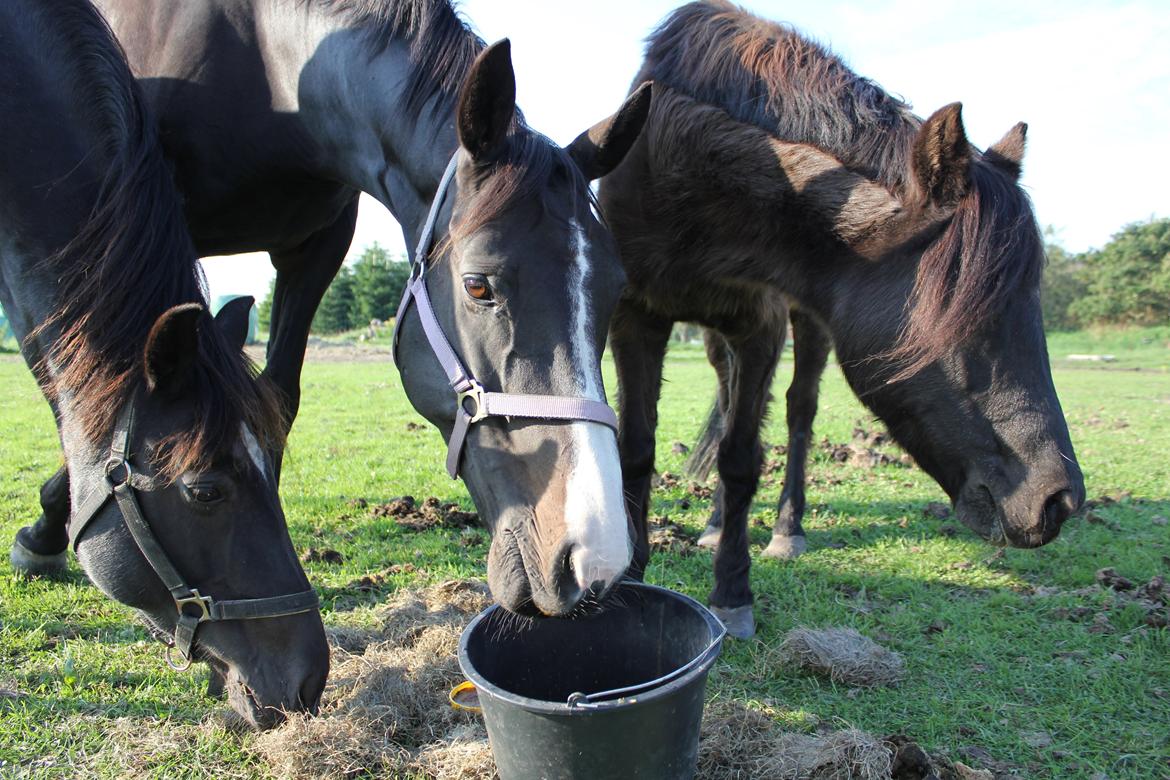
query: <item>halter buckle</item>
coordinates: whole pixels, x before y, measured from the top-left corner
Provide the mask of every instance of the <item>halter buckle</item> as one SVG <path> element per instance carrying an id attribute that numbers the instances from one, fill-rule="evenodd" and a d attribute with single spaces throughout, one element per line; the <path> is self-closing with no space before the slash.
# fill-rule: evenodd
<path id="1" fill-rule="evenodd" d="M 474 379 L 468 379 L 469 387 L 459 392 L 457 398 L 457 404 L 460 410 L 469 415 L 468 424 L 475 423 L 484 419 L 489 416 L 484 397 L 486 392 L 483 386 Z M 474 401 L 475 405 L 474 413 L 467 410 L 464 406 L 465 399 L 470 399 Z"/>
<path id="2" fill-rule="evenodd" d="M 211 606 L 214 600 L 209 596 L 204 596 L 196 589 L 192 587 L 190 596 L 174 599 L 178 614 L 183 615 L 185 606 L 189 604 L 195 605 L 199 608 L 198 623 L 200 623 L 212 620 L 211 611 Z"/>

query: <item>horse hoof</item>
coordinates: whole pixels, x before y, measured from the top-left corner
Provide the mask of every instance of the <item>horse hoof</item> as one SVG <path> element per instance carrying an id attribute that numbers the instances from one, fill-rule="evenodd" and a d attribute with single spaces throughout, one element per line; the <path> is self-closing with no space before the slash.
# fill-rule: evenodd
<path id="1" fill-rule="evenodd" d="M 781 560 L 789 560 L 797 558 L 807 550 L 806 537 L 802 535 L 790 536 L 774 535 L 769 544 L 762 553 L 763 557 Z"/>
<path id="2" fill-rule="evenodd" d="M 726 608 L 711 606 L 709 610 L 722 622 L 730 636 L 740 639 L 749 639 L 755 635 L 755 624 L 752 604 L 748 604 L 740 607 Z"/>
<path id="3" fill-rule="evenodd" d="M 41 554 L 31 551 L 17 539 L 13 541 L 9 558 L 13 569 L 22 574 L 30 576 L 53 576 L 63 574 L 67 569 L 67 551 L 49 555 Z"/>
<path id="4" fill-rule="evenodd" d="M 695 544 L 701 547 L 712 548 L 717 548 L 721 534 L 721 527 L 707 526 Z"/>

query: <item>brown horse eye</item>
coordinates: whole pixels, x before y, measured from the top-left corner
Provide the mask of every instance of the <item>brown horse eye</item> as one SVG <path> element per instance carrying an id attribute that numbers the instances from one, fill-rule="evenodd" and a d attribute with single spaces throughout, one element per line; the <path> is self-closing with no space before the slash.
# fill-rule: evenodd
<path id="1" fill-rule="evenodd" d="M 492 299 L 492 292 L 485 277 L 478 275 L 468 275 L 463 278 L 465 290 L 473 299 L 484 301 Z"/>

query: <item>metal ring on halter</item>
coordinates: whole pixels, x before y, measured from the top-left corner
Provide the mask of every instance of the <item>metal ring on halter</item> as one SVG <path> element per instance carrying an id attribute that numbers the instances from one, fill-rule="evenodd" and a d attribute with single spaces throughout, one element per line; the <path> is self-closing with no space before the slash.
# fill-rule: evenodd
<path id="1" fill-rule="evenodd" d="M 129 462 L 124 457 L 114 456 L 108 459 L 104 466 L 105 477 L 109 482 L 111 487 L 116 487 L 120 485 L 130 485 L 133 475 Z M 125 475 L 124 479 L 118 480 L 113 479 L 113 472 L 120 468 L 124 469 Z"/>
<path id="2" fill-rule="evenodd" d="M 168 644 L 164 653 L 166 663 L 172 669 L 179 672 L 183 672 L 189 669 L 192 664 L 192 659 L 178 651 L 174 644 Z M 175 662 L 173 657 L 176 652 L 183 659 L 181 664 Z"/>

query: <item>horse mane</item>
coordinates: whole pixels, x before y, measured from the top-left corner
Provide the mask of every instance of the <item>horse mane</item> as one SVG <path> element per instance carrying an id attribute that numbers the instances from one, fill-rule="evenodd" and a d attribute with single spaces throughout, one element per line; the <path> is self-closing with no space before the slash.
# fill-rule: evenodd
<path id="1" fill-rule="evenodd" d="M 52 27 L 61 34 L 60 52 L 69 52 L 74 104 L 91 125 L 101 129 L 91 145 L 103 172 L 90 215 L 69 243 L 41 262 L 57 282 L 58 308 L 33 333 L 54 332 L 54 343 L 35 370 L 51 398 L 66 402 L 90 442 L 108 442 L 118 413 L 144 381 L 146 339 L 159 316 L 175 305 L 193 302 L 205 304 L 202 279 L 179 199 L 161 150 L 154 118 L 148 111 L 120 48 L 105 21 L 88 1 L 54 6 Z M 194 398 L 191 426 L 164 438 L 153 455 L 157 469 L 168 480 L 186 471 L 205 468 L 239 436 L 239 423 L 245 423 L 263 444 L 272 448 L 282 443 L 285 426 L 276 389 L 257 375 L 256 368 L 241 351 L 231 346 L 207 313 L 203 315 L 191 382 L 183 395 Z"/>
<path id="2" fill-rule="evenodd" d="M 323 7 L 340 15 L 367 32 L 372 52 L 381 52 L 395 39 L 409 40 L 412 67 L 406 81 L 406 111 L 420 114 L 429 101 L 436 99 L 430 108 L 436 116 L 452 109 L 464 77 L 485 44 L 471 29 L 448 0 L 314 0 Z"/>
<path id="3" fill-rule="evenodd" d="M 905 102 L 886 93 L 877 83 L 853 73 L 837 56 L 783 24 L 762 19 L 725 0 L 697 0 L 674 10 L 648 37 L 644 67 L 634 83 L 649 79 L 725 111 L 737 121 L 761 128 L 780 140 L 811 145 L 832 154 L 850 170 L 883 185 L 900 199 L 916 197 L 910 161 L 915 138 L 923 122 Z M 949 352 L 1001 310 L 1015 292 L 1038 286 L 1045 256 L 1029 198 L 1009 177 L 973 150 L 970 189 L 938 236 L 931 241 L 918 264 L 913 292 L 907 302 L 908 319 L 898 343 L 884 356 L 902 364 L 893 380 L 908 376 Z"/>
<path id="4" fill-rule="evenodd" d="M 420 114 L 430 102 L 431 113 L 436 116 L 453 110 L 465 77 L 485 44 L 460 16 L 455 5 L 447 0 L 312 0 L 367 31 L 372 52 L 381 52 L 395 39 L 409 40 L 411 68 L 406 81 L 406 111 Z M 562 167 L 579 182 L 574 191 L 591 191 L 576 167 L 561 149 L 544 136 L 528 127 L 518 107 L 503 150 L 494 160 L 481 166 L 478 178 L 482 186 L 473 203 L 447 238 L 453 239 L 468 234 L 499 216 L 517 201 L 539 193 L 554 171 Z"/>

